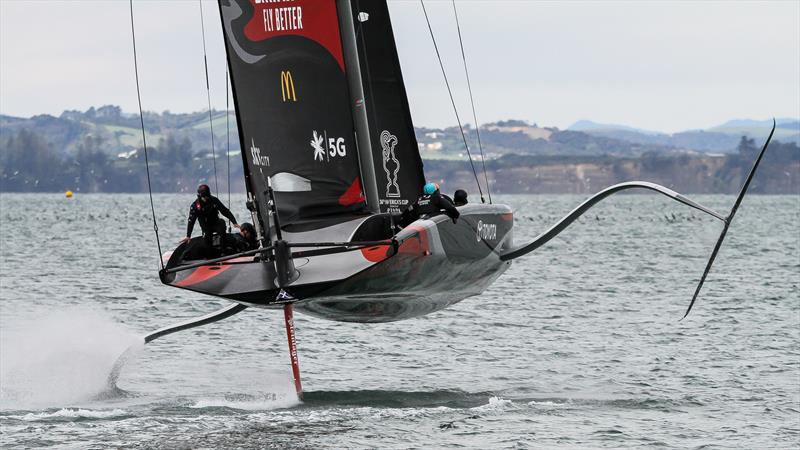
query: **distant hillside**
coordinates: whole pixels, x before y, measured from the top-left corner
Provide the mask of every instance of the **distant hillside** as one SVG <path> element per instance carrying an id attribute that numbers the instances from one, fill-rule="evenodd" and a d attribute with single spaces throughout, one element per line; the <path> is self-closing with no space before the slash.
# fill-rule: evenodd
<path id="1" fill-rule="evenodd" d="M 772 120 L 760 120 L 738 119 L 729 121 L 721 125 L 709 129 L 710 132 L 722 133 L 733 136 L 745 136 L 755 138 L 765 138 L 768 134 L 772 126 Z M 776 126 L 775 137 L 785 142 L 796 142 L 800 143 L 800 120 L 788 118 L 776 119 Z"/>
<path id="2" fill-rule="evenodd" d="M 752 140 L 744 139 L 736 153 L 717 156 L 690 154 L 647 154 L 635 157 L 588 156 L 590 157 L 508 155 L 486 162 L 487 171 L 493 193 L 559 193 L 590 194 L 617 183 L 633 180 L 644 180 L 659 183 L 682 193 L 720 193 L 733 194 L 739 191 L 759 149 Z M 800 194 L 800 147 L 793 143 L 772 142 L 751 188 L 750 192 L 766 194 Z M 460 188 L 467 189 L 473 196 L 478 192 L 469 166 L 456 161 L 433 160 L 424 162 L 427 179 L 439 182 L 447 193 Z"/>
<path id="3" fill-rule="evenodd" d="M 773 120 L 738 120 L 729 121 L 721 125 L 704 130 L 691 130 L 670 134 L 641 130 L 626 126 L 602 124 L 586 121 L 580 121 L 569 127 L 570 130 L 578 130 L 594 136 L 609 138 L 644 145 L 658 145 L 683 150 L 690 150 L 711 153 L 729 153 L 734 152 L 741 136 L 764 140 L 769 133 Z M 800 123 L 797 119 L 783 118 L 777 120 L 775 138 L 784 142 L 794 142 L 800 145 Z"/>
<path id="4" fill-rule="evenodd" d="M 759 131 L 761 123 L 730 122 L 717 127 L 731 132 L 692 131 L 667 135 L 632 129 L 607 129 L 585 122 L 580 125 L 585 131 L 563 130 L 517 120 L 509 120 L 482 125 L 479 132 L 490 176 L 498 192 L 586 192 L 629 179 L 654 179 L 688 192 L 732 192 L 762 138 L 746 138 L 729 130 L 746 129 Z M 28 192 L 72 190 L 82 192 L 142 192 L 147 186 L 139 116 L 122 112 L 119 107 L 108 105 L 83 111 L 66 111 L 58 117 L 43 115 L 26 118 L 0 116 L 0 191 Z M 191 192 L 200 181 L 212 184 L 216 169 L 220 190 L 227 190 L 227 149 L 230 142 L 231 190 L 241 191 L 244 185 L 235 114 L 214 110 L 210 125 L 207 112 L 176 114 L 166 112 L 144 114 L 154 191 L 160 192 Z M 467 186 L 474 183 L 459 127 L 445 129 L 416 128 L 416 134 L 428 178 Z M 772 181 L 762 183 L 761 192 L 797 194 L 800 175 L 800 150 L 795 142 L 783 143 L 777 138 L 764 163 L 764 172 L 771 173 Z M 473 157 L 479 162 L 478 129 L 464 127 Z M 781 133 L 794 133 L 798 122 L 782 121 Z M 216 160 L 212 158 L 211 127 L 214 131 Z M 719 158 L 706 152 L 728 155 Z"/>
<path id="5" fill-rule="evenodd" d="M 769 132 L 765 121 L 734 120 L 709 130 L 687 131 L 671 135 L 619 125 L 600 124 L 586 120 L 578 122 L 566 130 L 515 120 L 484 124 L 480 129 L 481 139 L 487 159 L 494 159 L 507 154 L 579 156 L 601 155 L 634 156 L 654 152 L 660 153 L 691 152 L 731 153 L 735 151 L 742 135 L 762 139 Z M 10 136 L 24 129 L 33 130 L 47 141 L 57 153 L 63 156 L 74 156 L 84 138 L 90 136 L 99 142 L 99 149 L 111 156 L 125 155 L 141 147 L 142 141 L 139 115 L 125 113 L 117 106 L 107 105 L 82 111 L 65 111 L 59 117 L 40 115 L 26 119 L 0 115 L 0 135 Z M 169 139 L 189 143 L 191 155 L 203 157 L 211 154 L 211 127 L 216 137 L 216 152 L 220 153 L 230 145 L 230 151 L 239 152 L 235 113 L 222 111 L 213 111 L 213 123 L 209 124 L 207 112 L 174 114 L 166 111 L 162 113 L 146 112 L 144 118 L 148 144 L 155 147 Z M 417 127 L 416 134 L 422 156 L 428 159 L 466 159 L 466 154 L 458 126 L 440 129 Z M 775 137 L 785 142 L 800 142 L 800 122 L 782 118 Z M 466 127 L 467 140 L 473 153 L 478 154 L 478 137 L 475 128 Z"/>
<path id="6" fill-rule="evenodd" d="M 773 123 L 772 119 L 761 120 L 743 119 L 733 119 L 711 129 L 728 129 L 751 128 L 770 128 Z M 777 125 L 777 128 L 789 128 L 800 129 L 800 120 L 791 118 L 776 118 L 775 121 Z"/>
<path id="7" fill-rule="evenodd" d="M 653 135 L 664 134 L 659 132 L 640 129 L 624 125 L 599 123 L 588 120 L 581 120 L 568 127 L 568 130 L 575 131 L 586 131 L 584 132 L 596 131 L 613 130 L 626 131 L 643 134 Z"/>
<path id="8" fill-rule="evenodd" d="M 66 111 L 58 117 L 42 115 L 26 119 L 0 115 L 0 134 L 10 136 L 23 129 L 34 130 L 46 140 L 61 156 L 74 156 L 84 138 L 89 135 L 100 142 L 99 148 L 110 156 L 125 155 L 142 146 L 140 116 L 123 113 L 118 106 L 107 105 L 85 111 Z M 577 131 L 545 128 L 514 120 L 487 124 L 481 127 L 481 136 L 487 158 L 496 158 L 506 154 L 555 155 L 634 155 L 650 152 L 668 152 L 676 150 L 658 142 L 634 142 L 610 136 L 595 135 Z M 217 141 L 216 151 L 226 148 L 229 140 L 231 151 L 239 151 L 239 144 L 235 114 L 222 111 L 213 111 L 213 123 L 209 124 L 207 112 L 180 114 L 147 112 L 144 116 L 148 144 L 155 147 L 167 139 L 190 142 L 193 155 L 211 155 L 211 126 Z M 423 158 L 440 159 L 466 159 L 463 140 L 458 127 L 435 129 L 417 127 L 416 134 Z M 477 131 L 467 126 L 466 131 L 471 150 L 478 154 Z"/>
<path id="9" fill-rule="evenodd" d="M 107 105 L 99 108 L 91 108 L 85 112 L 77 111 L 65 111 L 58 117 L 47 115 L 40 115 L 25 119 L 0 115 L 0 135 L 9 136 L 23 129 L 34 130 L 51 144 L 56 152 L 62 155 L 74 155 L 84 138 L 89 135 L 102 142 L 101 149 L 110 155 L 116 155 L 128 152 L 142 146 L 141 124 L 139 115 L 123 113 L 118 106 Z M 169 137 L 178 140 L 188 139 L 194 152 L 211 153 L 210 142 L 211 135 L 207 112 L 201 112 L 185 114 L 157 113 L 145 112 L 144 120 L 148 145 L 157 146 L 160 141 Z M 214 136 L 225 138 L 225 111 L 220 112 L 214 111 Z M 232 129 L 231 149 L 239 150 L 238 139 L 235 135 L 235 115 L 230 113 L 230 125 Z M 226 141 L 217 149 L 226 147 Z"/>
<path id="10" fill-rule="evenodd" d="M 486 124 L 480 128 L 480 136 L 487 159 L 494 159 L 509 154 L 535 155 L 586 156 L 596 155 L 633 156 L 649 152 L 670 153 L 678 149 L 656 143 L 637 143 L 615 138 L 581 132 L 541 126 L 520 121 L 512 120 Z M 457 126 L 444 129 L 417 128 L 416 133 L 422 157 L 428 159 L 466 159 L 463 139 Z M 472 154 L 477 155 L 479 151 L 477 130 L 470 127 L 464 127 Z"/>

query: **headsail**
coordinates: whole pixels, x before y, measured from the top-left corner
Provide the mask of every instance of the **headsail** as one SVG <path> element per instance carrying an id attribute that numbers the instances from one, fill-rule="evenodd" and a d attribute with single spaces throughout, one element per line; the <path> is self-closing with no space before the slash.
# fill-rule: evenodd
<path id="1" fill-rule="evenodd" d="M 398 212 L 419 196 L 425 181 L 407 98 L 386 0 L 350 0 L 366 107 L 366 116 L 369 126 L 374 168 L 381 212 L 392 211 Z"/>
<path id="2" fill-rule="evenodd" d="M 219 0 L 238 121 L 239 132 L 248 191 L 256 197 L 262 222 L 268 223 L 265 213 L 267 177 L 271 177 L 282 225 L 308 218 L 363 213 L 366 206 L 362 190 L 351 109 L 335 0 L 295 0 L 287 2 L 260 0 Z"/>

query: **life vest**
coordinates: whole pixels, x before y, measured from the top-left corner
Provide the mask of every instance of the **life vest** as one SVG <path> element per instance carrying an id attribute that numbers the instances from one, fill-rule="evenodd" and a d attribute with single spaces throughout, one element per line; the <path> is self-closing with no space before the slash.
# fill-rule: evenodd
<path id="1" fill-rule="evenodd" d="M 219 211 L 215 203 L 212 198 L 204 204 L 203 202 L 199 200 L 195 201 L 195 210 L 197 215 L 199 219 L 204 220 L 214 219 L 219 217 Z"/>
<path id="2" fill-rule="evenodd" d="M 440 212 L 440 208 L 435 205 L 432 199 L 432 195 L 423 195 L 417 200 L 416 205 L 417 213 L 421 215 L 427 215 L 436 214 Z"/>

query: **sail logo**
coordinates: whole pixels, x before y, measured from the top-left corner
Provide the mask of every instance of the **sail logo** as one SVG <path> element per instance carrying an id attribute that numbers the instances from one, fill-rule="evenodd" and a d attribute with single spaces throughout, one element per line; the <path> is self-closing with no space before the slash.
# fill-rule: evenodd
<path id="1" fill-rule="evenodd" d="M 254 139 L 251 139 L 251 145 L 250 149 L 252 160 L 253 166 L 265 166 L 270 167 L 270 161 L 269 156 L 262 156 L 261 151 L 259 147 L 255 146 Z"/>
<path id="2" fill-rule="evenodd" d="M 314 161 L 330 161 L 331 158 L 342 157 L 346 157 L 346 144 L 343 137 L 328 137 L 326 130 L 321 134 L 314 130 L 313 130 L 310 144 L 314 152 Z"/>
<path id="3" fill-rule="evenodd" d="M 286 70 L 287 71 L 281 71 L 280 76 L 281 89 L 282 97 L 282 101 L 285 102 L 289 101 L 296 102 L 297 100 L 295 88 L 292 75 L 290 71 Z"/>
<path id="4" fill-rule="evenodd" d="M 496 240 L 497 236 L 497 225 L 489 223 L 483 223 L 482 220 L 479 220 L 476 229 L 476 239 L 478 243 L 482 240 Z"/>
<path id="5" fill-rule="evenodd" d="M 277 7 L 267 5 L 262 11 L 263 30 L 267 32 L 274 32 L 303 30 L 303 10 L 302 6 Z M 285 2 L 292 0 L 255 0 L 255 4 L 263 4 Z"/>
<path id="6" fill-rule="evenodd" d="M 401 196 L 400 189 L 398 183 L 398 173 L 400 169 L 400 163 L 395 154 L 395 149 L 398 142 L 398 138 L 387 130 L 381 131 L 380 140 L 382 151 L 382 156 L 383 168 L 386 174 L 387 182 L 385 196 L 396 198 Z"/>

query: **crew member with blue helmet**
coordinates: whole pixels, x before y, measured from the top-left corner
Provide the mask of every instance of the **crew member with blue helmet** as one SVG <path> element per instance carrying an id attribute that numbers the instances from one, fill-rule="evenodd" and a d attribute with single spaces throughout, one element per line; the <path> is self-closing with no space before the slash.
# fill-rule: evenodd
<path id="1" fill-rule="evenodd" d="M 439 185 L 435 183 L 427 183 L 423 189 L 423 195 L 421 196 L 404 211 L 402 220 L 404 225 L 407 225 L 424 215 L 431 216 L 437 215 L 443 212 L 447 214 L 455 224 L 460 214 L 451 201 L 440 193 Z"/>

